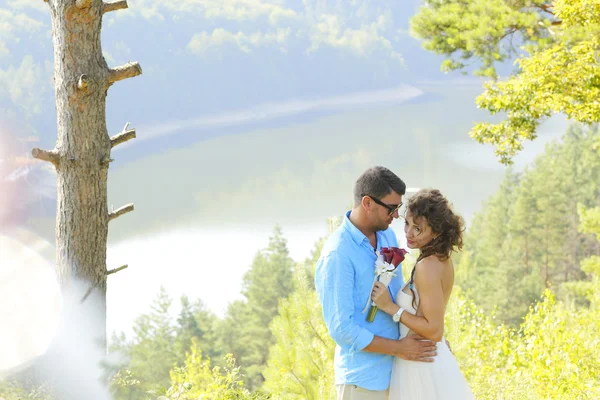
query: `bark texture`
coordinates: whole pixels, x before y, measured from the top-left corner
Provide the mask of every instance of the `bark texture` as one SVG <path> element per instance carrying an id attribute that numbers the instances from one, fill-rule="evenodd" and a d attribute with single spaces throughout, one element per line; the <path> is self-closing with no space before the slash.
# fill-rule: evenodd
<path id="1" fill-rule="evenodd" d="M 63 294 L 64 305 L 63 318 L 57 337 L 45 360 L 40 361 L 41 369 L 52 377 L 61 399 L 106 399 L 106 384 L 101 384 L 99 362 L 106 352 L 106 301 L 107 275 L 123 270 L 126 266 L 107 271 L 106 256 L 109 220 L 133 210 L 132 204 L 109 214 L 107 203 L 107 179 L 112 147 L 135 137 L 135 130 L 125 131 L 111 140 L 106 128 L 106 93 L 111 84 L 119 80 L 140 75 L 142 71 L 137 62 L 110 69 L 102 55 L 101 42 L 102 17 L 105 12 L 125 8 L 126 2 L 120 1 L 106 5 L 100 0 L 48 0 L 51 14 L 54 55 L 54 77 L 57 118 L 57 143 L 53 150 L 33 149 L 32 154 L 35 158 L 52 163 L 57 170 L 56 270 Z"/>
<path id="2" fill-rule="evenodd" d="M 50 0 L 54 51 L 54 74 L 58 137 L 55 151 L 58 155 L 57 172 L 57 208 L 56 241 L 57 250 L 56 269 L 63 289 L 68 290 L 74 279 L 86 283 L 98 291 L 102 300 L 101 310 L 94 310 L 104 316 L 104 326 L 98 326 L 100 342 L 106 343 L 106 251 L 108 231 L 107 192 L 108 161 L 110 157 L 111 144 L 106 125 L 105 105 L 109 68 L 103 56 L 100 42 L 103 7 L 102 1 L 91 0 L 86 7 L 79 7 L 74 0 Z"/>

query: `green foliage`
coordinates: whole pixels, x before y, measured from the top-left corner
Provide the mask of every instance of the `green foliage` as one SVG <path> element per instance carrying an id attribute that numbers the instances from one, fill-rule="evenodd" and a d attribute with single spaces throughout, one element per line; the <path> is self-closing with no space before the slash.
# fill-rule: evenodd
<path id="1" fill-rule="evenodd" d="M 541 301 L 531 308 L 523 324 L 518 330 L 497 324 L 493 317 L 479 309 L 458 290 L 453 296 L 446 315 L 446 336 L 466 378 L 478 399 L 595 399 L 600 395 L 600 356 L 597 351 L 600 341 L 595 333 L 600 327 L 600 313 L 595 309 L 585 307 L 576 309 L 557 303 L 550 292 L 546 291 Z"/>
<path id="2" fill-rule="evenodd" d="M 573 285 L 572 289 L 581 295 L 587 297 L 593 304 L 600 305 L 600 256 L 593 255 L 582 261 L 582 270 L 591 275 L 591 280 L 584 282 L 577 282 L 577 285 Z M 594 234 L 600 246 L 600 207 L 586 208 L 580 204 L 579 211 L 581 223 L 580 228 L 583 233 Z"/>
<path id="3" fill-rule="evenodd" d="M 578 209 L 580 214 L 581 224 L 580 228 L 582 232 L 593 234 L 595 234 L 598 241 L 600 241 L 600 207 L 596 207 L 591 209 L 587 209 L 580 204 Z"/>
<path id="4" fill-rule="evenodd" d="M 170 312 L 172 301 L 162 287 L 153 303 L 151 312 L 138 317 L 134 325 L 134 337 L 129 341 L 124 335 L 112 337 L 111 352 L 120 356 L 119 361 L 108 368 L 114 382 L 113 392 L 116 399 L 146 399 L 149 395 L 165 393 L 172 383 L 169 373 L 174 367 L 181 367 L 192 344 L 209 359 L 216 360 L 218 365 L 227 368 L 227 361 L 223 355 L 230 352 L 243 366 L 243 378 L 249 390 L 254 390 L 260 387 L 263 381 L 262 371 L 266 366 L 269 348 L 274 341 L 269 325 L 277 313 L 280 299 L 289 296 L 293 290 L 292 262 L 287 249 L 287 245 L 280 228 L 276 227 L 266 249 L 258 252 L 249 271 L 244 276 L 242 293 L 245 299 L 232 302 L 224 319 L 220 320 L 199 300 L 192 301 L 185 296 L 181 297 L 181 310 L 175 321 Z"/>
<path id="5" fill-rule="evenodd" d="M 468 232 L 464 251 L 457 261 L 456 281 L 480 307 L 489 312 L 495 309 L 500 320 L 515 327 L 520 324 L 529 307 L 547 287 L 552 287 L 559 299 L 585 304 L 588 290 L 589 272 L 581 267 L 583 259 L 596 253 L 598 246 L 592 235 L 579 232 L 578 202 L 588 207 L 597 204 L 600 195 L 597 184 L 600 179 L 600 156 L 591 146 L 600 137 L 597 130 L 572 126 L 561 141 L 549 144 L 543 154 L 538 157 L 532 167 L 518 175 L 509 170 L 499 190 L 475 216 Z"/>
<path id="6" fill-rule="evenodd" d="M 132 393 L 132 389 L 136 390 L 135 389 L 139 387 L 140 383 L 139 379 L 137 379 L 131 371 L 126 369 L 117 371 L 110 379 L 109 384 L 113 396 L 118 396 L 119 393 Z"/>
<path id="7" fill-rule="evenodd" d="M 529 58 L 523 58 L 518 61 L 521 72 L 502 82 L 490 82 L 485 85 L 485 91 L 477 100 L 478 107 L 489 110 L 493 114 L 500 112 L 507 113 L 507 119 L 498 124 L 478 123 L 471 132 L 472 137 L 481 143 L 490 143 L 496 146 L 496 153 L 504 163 L 510 163 L 510 158 L 520 151 L 524 140 L 532 140 L 537 137 L 536 130 L 542 120 L 556 113 L 564 113 L 571 119 L 588 124 L 600 121 L 600 106 L 595 100 L 600 94 L 600 68 L 596 59 L 596 54 L 600 48 L 598 32 L 589 32 L 589 39 L 583 39 L 574 44 L 560 43 Z"/>
<path id="8" fill-rule="evenodd" d="M 411 29 L 414 36 L 424 40 L 423 47 L 428 50 L 446 56 L 441 69 L 446 72 L 465 68 L 468 62 L 478 60 L 482 65 L 474 72 L 477 76 L 497 77 L 496 65 L 518 54 L 517 48 L 513 45 L 513 40 L 529 46 L 539 46 L 552 41 L 547 29 L 552 23 L 552 15 L 544 9 L 544 0 L 520 0 L 516 1 L 498 0 L 426 0 L 418 13 L 411 19 Z"/>
<path id="9" fill-rule="evenodd" d="M 268 399 L 268 396 L 259 394 L 251 394 L 244 386 L 239 366 L 235 366 L 235 361 L 230 353 L 225 356 L 225 364 L 223 368 L 217 366 L 211 367 L 211 362 L 209 358 L 203 359 L 202 352 L 194 338 L 191 347 L 182 367 L 175 367 L 171 372 L 171 386 L 166 393 L 166 398 L 170 400 L 195 400 L 199 399 L 214 400 L 253 400 Z"/>
<path id="10" fill-rule="evenodd" d="M 195 339 L 199 348 L 211 359 L 222 358 L 222 353 L 216 345 L 217 339 L 218 319 L 214 313 L 210 312 L 200 298 L 192 303 L 186 296 L 182 296 L 181 301 L 181 310 L 177 319 L 176 338 L 174 348 L 178 359 L 181 360 L 185 358 L 185 354 L 189 351 L 193 339 Z"/>
<path id="11" fill-rule="evenodd" d="M 509 170 L 496 194 L 490 198 L 481 211 L 475 215 L 467 236 L 465 248 L 459 258 L 457 269 L 456 282 L 464 289 L 475 296 L 477 304 L 487 310 L 491 310 L 496 306 L 503 308 L 508 300 L 507 292 L 509 285 L 509 272 L 498 267 L 508 256 L 509 250 L 505 244 L 509 233 L 509 228 L 514 225 L 505 223 L 509 218 L 515 203 L 519 179 L 518 175 Z"/>
<path id="12" fill-rule="evenodd" d="M 47 384 L 35 387 L 29 390 L 25 390 L 22 386 L 15 382 L 4 381 L 0 381 L 0 400 L 54 400 L 50 386 Z"/>
<path id="13" fill-rule="evenodd" d="M 227 314 L 221 329 L 222 347 L 226 352 L 232 353 L 242 366 L 245 377 L 244 381 L 247 387 L 252 390 L 259 388 L 264 380 L 262 372 L 267 363 L 269 348 L 274 342 L 274 337 L 268 326 L 278 312 L 279 300 L 290 295 L 293 290 L 293 277 L 292 273 L 293 261 L 289 255 L 287 244 L 280 227 L 276 226 L 267 248 L 257 254 L 249 270 L 244 276 L 242 284 L 242 291 L 245 301 L 236 301 L 229 306 Z"/>
<path id="14" fill-rule="evenodd" d="M 518 339 L 514 330 L 506 327 L 498 323 L 493 313 L 484 312 L 458 288 L 455 288 L 447 308 L 445 322 L 445 337 L 449 342 L 463 372 L 477 399 L 495 399 L 499 398 L 514 399 L 529 399 L 528 393 L 529 388 L 520 386 L 519 377 L 505 374 L 509 355 L 513 352 L 515 343 Z M 508 396 L 504 397 L 499 396 L 504 388 Z"/>
<path id="15" fill-rule="evenodd" d="M 557 113 L 561 113 L 578 122 L 590 124 L 600 121 L 600 104 L 597 100 L 600 94 L 600 67 L 597 57 L 600 46 L 600 0 L 515 1 L 503 0 L 430 0 L 412 20 L 413 30 L 417 36 L 426 40 L 425 48 L 449 56 L 460 50 L 464 59 L 475 58 L 484 63 L 480 74 L 496 77 L 492 62 L 505 60 L 513 52 L 503 52 L 499 50 L 502 43 L 506 44 L 512 34 L 519 33 L 522 51 L 517 61 L 518 70 L 505 81 L 492 80 L 486 84 L 484 93 L 477 99 L 478 106 L 495 114 L 501 112 L 507 117 L 498 124 L 480 123 L 471 130 L 471 136 L 480 143 L 489 143 L 495 146 L 497 155 L 503 163 L 510 164 L 514 155 L 522 149 L 523 141 L 536 139 L 536 129 L 543 120 Z M 442 66 L 447 69 L 457 69 L 463 66 L 461 62 L 449 60 Z"/>
<path id="16" fill-rule="evenodd" d="M 145 399 L 148 393 L 155 392 L 163 392 L 170 385 L 169 372 L 179 359 L 175 348 L 176 338 L 176 328 L 170 312 L 172 301 L 165 289 L 161 287 L 160 291 L 152 303 L 150 313 L 139 316 L 134 323 L 133 329 L 134 333 L 133 340 L 128 341 L 123 334 L 119 337 L 113 337 L 109 350 L 120 357 L 120 362 L 110 368 L 115 372 L 120 371 L 121 377 L 134 376 L 140 384 L 114 385 L 114 394 L 117 399 Z"/>
<path id="17" fill-rule="evenodd" d="M 329 336 L 322 317 L 322 311 L 312 281 L 308 278 L 305 269 L 298 269 L 294 277 L 295 291 L 289 298 L 282 300 L 279 309 L 279 314 L 273 321 L 271 328 L 277 342 L 270 349 L 268 365 L 264 373 L 266 379 L 264 388 L 282 399 L 298 399 L 315 400 L 335 398 L 333 379 L 333 359 L 335 344 Z"/>
<path id="18" fill-rule="evenodd" d="M 212 318 L 201 303 L 182 299 L 182 310 L 176 322 L 167 314 L 171 301 L 163 289 L 155 299 L 152 312 L 136 319 L 136 335 L 130 342 L 120 337 L 113 345 L 133 357 L 111 376 L 111 391 L 115 399 L 166 400 L 197 400 L 335 399 L 333 364 L 334 343 L 328 336 L 312 281 L 312 274 L 323 240 L 316 243 L 312 256 L 296 267 L 289 283 L 294 289 L 279 302 L 278 313 L 269 325 L 274 339 L 270 346 L 268 361 L 259 371 L 266 377 L 262 391 L 245 386 L 244 364 L 236 364 L 232 355 L 221 356 L 223 348 L 212 349 L 215 331 L 201 327 L 213 327 L 215 323 L 203 324 Z M 600 256 L 591 256 L 581 260 L 587 278 L 579 282 L 589 285 L 587 306 L 558 300 L 542 285 L 520 326 L 503 324 L 497 312 L 484 310 L 457 285 L 446 311 L 445 334 L 464 374 L 478 399 L 504 399 L 527 400 L 550 399 L 600 399 L 600 335 Z M 537 179 L 509 173 L 499 193 L 487 203 L 493 210 L 478 216 L 478 236 L 471 232 L 467 238 L 467 250 L 457 260 L 457 281 L 472 282 L 474 277 L 488 274 L 502 286 L 492 286 L 482 295 L 472 289 L 473 295 L 495 297 L 497 292 L 506 298 L 503 308 L 522 301 L 519 284 L 522 277 L 512 280 L 503 278 L 494 268 L 480 269 L 483 263 L 498 263 L 505 268 L 503 257 L 510 257 L 519 240 L 509 245 L 500 239 L 531 231 L 531 243 L 542 243 L 537 231 L 536 202 L 545 195 L 539 191 Z M 600 209 L 579 205 L 577 227 L 600 248 Z M 51 400 L 46 389 L 28 391 L 6 384 L 0 387 L 0 396 L 8 400 L 26 399 Z M 162 374 L 166 356 L 172 357 L 165 384 Z M 231 336 L 244 327 L 234 324 L 225 334 Z M 410 259 L 403 264 L 405 277 L 415 260 Z M 247 316 L 234 314 L 235 306 L 228 317 L 242 320 Z M 211 351 L 219 357 L 219 365 L 214 365 Z M 183 356 L 180 350 L 189 340 L 190 345 Z M 154 364 L 142 369 L 142 359 Z M 241 307 L 248 307 L 249 300 L 236 303 Z M 258 338 L 250 337 L 246 343 L 253 343 Z M 528 225 L 511 226 L 530 220 Z M 497 253 L 492 250 L 499 246 L 503 249 Z M 268 260 L 270 255 L 266 252 L 261 255 Z M 515 270 L 524 269 L 519 264 Z"/>
<path id="19" fill-rule="evenodd" d="M 274 318 L 270 328 L 275 338 L 275 344 L 270 348 L 268 365 L 264 372 L 265 378 L 264 388 L 279 399 L 331 399 L 336 397 L 334 386 L 333 358 L 335 345 L 329 334 L 322 318 L 322 311 L 314 285 L 314 273 L 321 250 L 327 238 L 343 221 L 342 216 L 328 219 L 328 235 L 316 241 L 312 254 L 303 263 L 296 266 L 293 279 L 294 291 L 288 298 L 281 301 L 278 316 Z"/>
<path id="20" fill-rule="evenodd" d="M 197 339 L 197 346 L 202 349 L 211 357 L 220 357 L 222 353 L 216 345 L 217 317 L 206 309 L 205 305 L 199 300 L 192 302 L 184 295 L 181 299 L 181 310 L 176 322 L 171 314 L 172 301 L 165 289 L 161 288 L 152 304 L 150 313 L 142 315 L 136 319 L 133 328 L 134 336 L 130 341 L 123 334 L 112 337 L 109 351 L 120 360 L 116 364 L 107 366 L 111 376 L 113 396 L 117 399 L 146 399 L 151 393 L 164 393 L 170 385 L 169 373 L 173 366 L 182 364 L 193 340 Z"/>
<path id="21" fill-rule="evenodd" d="M 597 311 L 590 308 L 571 309 L 563 304 L 556 304 L 551 292 L 546 291 L 543 301 L 537 305 L 527 317 L 522 327 L 523 340 L 518 343 L 515 353 L 520 355 L 519 370 L 526 370 L 530 381 L 540 398 L 597 398 L 600 394 L 600 382 L 597 377 L 600 370 L 600 356 L 597 350 L 600 345 L 600 339 L 595 333 L 600 327 L 600 316 Z"/>

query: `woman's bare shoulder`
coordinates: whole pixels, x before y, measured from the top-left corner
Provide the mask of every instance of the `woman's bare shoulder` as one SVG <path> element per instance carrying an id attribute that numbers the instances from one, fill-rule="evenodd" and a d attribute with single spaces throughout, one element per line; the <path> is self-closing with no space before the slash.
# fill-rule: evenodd
<path id="1" fill-rule="evenodd" d="M 422 277 L 432 279 L 430 278 L 441 277 L 444 271 L 447 267 L 447 262 L 440 260 L 436 255 L 432 255 L 426 257 L 417 264 L 415 273 Z"/>

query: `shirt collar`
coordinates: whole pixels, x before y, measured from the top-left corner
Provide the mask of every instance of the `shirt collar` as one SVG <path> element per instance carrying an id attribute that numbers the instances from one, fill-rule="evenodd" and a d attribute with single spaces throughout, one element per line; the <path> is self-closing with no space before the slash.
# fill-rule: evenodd
<path id="1" fill-rule="evenodd" d="M 343 228 L 348 232 L 355 243 L 359 245 L 366 240 L 368 242 L 368 238 L 351 222 L 349 218 L 351 210 L 346 212 L 343 222 Z M 376 232 L 377 236 L 379 240 L 379 232 Z"/>

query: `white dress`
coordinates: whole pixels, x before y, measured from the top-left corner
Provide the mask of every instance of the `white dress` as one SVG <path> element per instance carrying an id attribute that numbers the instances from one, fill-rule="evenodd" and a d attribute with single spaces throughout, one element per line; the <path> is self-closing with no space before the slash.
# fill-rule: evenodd
<path id="1" fill-rule="evenodd" d="M 464 377 L 454 356 L 446 344 L 444 339 L 437 343 L 437 353 L 432 363 L 411 361 L 395 358 L 392 374 L 388 400 L 466 400 L 475 398 Z M 397 293 L 396 300 L 397 305 L 405 309 L 406 313 L 417 314 L 412 305 L 412 292 L 405 286 Z M 408 327 L 400 322 L 400 338 L 405 337 L 409 331 Z M 418 293 L 413 289 L 416 295 L 416 303 L 418 306 L 419 298 Z"/>

